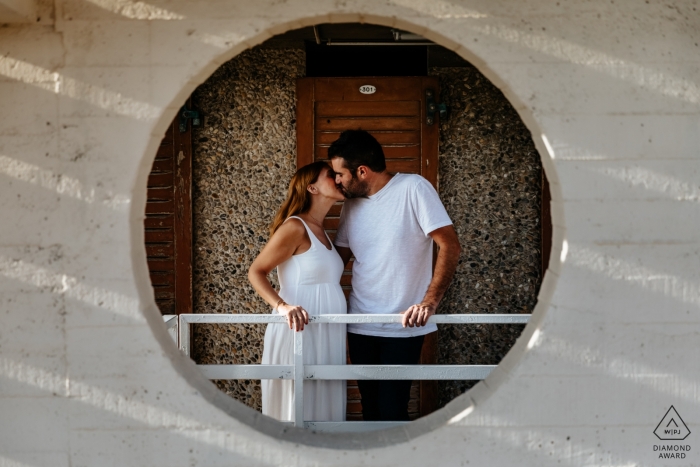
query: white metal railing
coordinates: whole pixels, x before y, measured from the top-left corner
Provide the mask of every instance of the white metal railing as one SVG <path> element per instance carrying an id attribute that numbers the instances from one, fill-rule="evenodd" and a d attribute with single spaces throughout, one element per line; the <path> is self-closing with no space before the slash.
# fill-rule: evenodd
<path id="1" fill-rule="evenodd" d="M 179 321 L 178 320 L 178 315 L 163 315 L 163 319 L 166 326 L 168 332 L 175 342 L 177 345 L 179 341 L 178 325 Z"/>
<path id="2" fill-rule="evenodd" d="M 303 346 L 304 332 L 294 332 L 292 365 L 245 364 L 241 365 L 197 365 L 208 379 L 224 380 L 229 379 L 290 379 L 294 381 L 295 394 L 302 394 L 305 380 L 483 380 L 497 365 L 305 365 L 303 361 Z M 177 321 L 177 344 L 186 355 L 190 356 L 190 324 L 253 324 L 286 323 L 286 318 L 280 315 L 238 314 L 180 314 Z M 332 422 L 304 421 L 303 397 L 294 397 L 295 414 L 294 425 L 324 431 L 363 431 L 397 426 L 408 422 Z M 428 322 L 439 324 L 526 324 L 532 315 L 526 314 L 456 314 L 452 315 L 433 315 Z M 310 324 L 351 323 L 400 323 L 402 316 L 394 314 L 350 315 L 332 315 L 310 316 Z M 172 329 L 173 315 L 165 315 L 164 319 L 169 329 Z"/>

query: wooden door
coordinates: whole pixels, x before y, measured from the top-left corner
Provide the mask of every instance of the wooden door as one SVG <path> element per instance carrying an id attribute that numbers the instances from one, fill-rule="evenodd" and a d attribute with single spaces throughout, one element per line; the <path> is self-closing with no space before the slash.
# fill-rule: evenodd
<path id="1" fill-rule="evenodd" d="M 191 124 L 188 120 L 184 133 L 179 130 L 179 114 L 168 129 L 160 145 L 148 179 L 148 190 L 144 225 L 145 231 L 145 244 L 150 275 L 157 305 L 163 314 L 192 313 L 192 208 L 191 193 L 192 171 L 192 147 Z"/>
<path id="2" fill-rule="evenodd" d="M 551 195 L 549 183 L 543 168 L 541 174 L 541 213 L 540 217 L 541 223 L 541 270 L 540 281 L 542 281 L 547 270 L 551 254 L 552 242 L 552 235 L 553 229 L 551 217 Z"/>
<path id="3" fill-rule="evenodd" d="M 428 123 L 426 92 L 431 89 L 436 103 L 439 93 L 438 79 L 433 77 L 376 77 L 354 78 L 302 78 L 297 81 L 297 166 L 301 167 L 316 160 L 326 160 L 329 146 L 345 129 L 362 129 L 371 133 L 382 144 L 389 172 L 415 173 L 422 175 L 437 189 L 438 137 L 437 112 L 432 122 Z M 409 415 L 412 419 L 432 413 L 437 408 L 437 383 L 433 381 L 414 382 L 409 403 Z M 348 397 L 347 420 L 361 420 L 361 403 L 356 381 L 348 381 Z M 437 331 L 426 336 L 421 357 L 421 364 L 437 364 Z M 324 225 L 330 237 L 334 239 L 342 203 L 333 207 L 324 221 Z M 347 297 L 351 289 L 352 259 L 340 280 Z M 359 91 L 362 86 L 366 92 L 374 88 L 375 92 L 368 94 Z"/>

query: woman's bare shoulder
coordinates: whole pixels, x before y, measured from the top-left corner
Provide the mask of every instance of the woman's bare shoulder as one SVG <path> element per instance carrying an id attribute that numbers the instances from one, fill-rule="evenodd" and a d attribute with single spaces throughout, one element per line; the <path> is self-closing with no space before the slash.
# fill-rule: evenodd
<path id="1" fill-rule="evenodd" d="M 296 240 L 301 241 L 306 235 L 306 230 L 302 221 L 296 218 L 290 218 L 282 224 L 277 230 L 273 236 L 273 238 L 277 237 L 277 239 L 285 241 L 292 241 Z"/>

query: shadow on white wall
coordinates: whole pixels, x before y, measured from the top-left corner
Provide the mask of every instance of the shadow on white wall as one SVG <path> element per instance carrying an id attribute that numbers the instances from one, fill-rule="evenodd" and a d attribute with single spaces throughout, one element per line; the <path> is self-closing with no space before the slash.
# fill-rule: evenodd
<path id="1" fill-rule="evenodd" d="M 153 121 L 161 116 L 163 109 L 154 105 L 131 98 L 117 92 L 71 78 L 50 70 L 10 56 L 2 56 L 0 60 L 0 75 L 22 82 L 59 95 L 85 102 L 99 108 L 115 112 L 117 114 L 133 118 L 142 121 Z"/>
<path id="2" fill-rule="evenodd" d="M 100 7 L 111 12 L 125 17 L 130 19 L 151 21 L 156 20 L 180 20 L 185 19 L 185 16 L 172 12 L 164 8 L 152 5 L 141 1 L 125 0 L 87 0 L 88 2 Z"/>
<path id="3" fill-rule="evenodd" d="M 583 245 L 569 244 L 569 250 L 568 259 L 573 266 L 580 267 L 599 274 L 616 281 L 623 281 L 644 289 L 684 303 L 700 306 L 700 285 L 672 273 L 655 270 L 640 264 L 634 264 L 612 255 L 603 253 Z"/>
<path id="4" fill-rule="evenodd" d="M 36 165 L 27 163 L 4 155 L 0 155 L 0 174 L 16 180 L 39 186 L 47 190 L 62 196 L 66 196 L 92 205 L 96 200 L 103 206 L 118 212 L 127 212 L 130 201 L 129 197 L 123 194 L 116 194 L 109 190 L 87 187 L 79 180 L 70 176 L 44 169 Z"/>
<path id="5" fill-rule="evenodd" d="M 700 185 L 685 182 L 677 178 L 647 168 L 641 167 L 605 168 L 595 169 L 599 172 L 607 176 L 633 186 L 664 195 L 674 200 L 700 202 Z"/>
<path id="6" fill-rule="evenodd" d="M 645 89 L 694 104 L 700 104 L 700 87 L 694 82 L 667 74 L 650 67 L 641 65 L 614 57 L 610 55 L 550 35 L 529 33 L 503 26 L 479 25 L 473 25 L 472 29 L 486 35 L 494 36 L 504 41 L 529 48 L 534 51 L 548 55 L 566 62 L 584 66 L 594 70 L 641 87 Z"/>
<path id="7" fill-rule="evenodd" d="M 137 298 L 100 287 L 86 284 L 75 277 L 50 270 L 50 269 L 0 255 L 0 275 L 8 279 L 16 280 L 25 284 L 49 291 L 54 294 L 67 297 L 118 315 L 127 318 L 135 324 L 146 323 Z"/>

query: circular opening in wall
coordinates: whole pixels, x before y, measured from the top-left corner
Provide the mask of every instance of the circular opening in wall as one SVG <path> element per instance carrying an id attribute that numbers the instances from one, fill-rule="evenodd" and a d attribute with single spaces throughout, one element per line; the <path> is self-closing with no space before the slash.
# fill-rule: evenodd
<path id="1" fill-rule="evenodd" d="M 388 172 L 421 176 L 434 187 L 454 227 L 461 249 L 454 275 L 439 304 L 438 315 L 507 315 L 517 322 L 441 324 L 416 344 L 415 365 L 466 365 L 459 378 L 417 381 L 400 383 L 390 389 L 405 392 L 407 401 L 399 418 L 415 420 L 435 412 L 482 380 L 491 369 L 472 371 L 468 366 L 497 366 L 524 330 L 517 317 L 532 313 L 549 257 L 552 233 L 547 180 L 530 132 L 504 94 L 472 64 L 445 48 L 417 35 L 377 25 L 351 23 L 317 25 L 280 34 L 224 63 L 194 91 L 165 133 L 148 179 L 145 236 L 149 270 L 158 308 L 174 326 L 172 315 L 185 316 L 179 344 L 222 392 L 257 411 L 275 405 L 279 418 L 290 424 L 295 421 L 293 332 L 280 324 L 263 324 L 259 319 L 271 316 L 270 297 L 262 298 L 249 282 L 248 269 L 270 238 L 269 227 L 287 195 L 287 185 L 298 167 L 328 158 L 329 147 L 344 130 L 365 129 L 382 145 Z M 331 414 L 305 421 L 315 431 L 364 431 L 395 426 L 401 423 L 359 424 L 378 415 L 367 413 L 374 385 L 364 385 L 362 377 L 379 374 L 368 367 L 347 380 L 316 381 L 321 371 L 333 379 L 340 370 L 317 368 L 306 372 L 304 385 L 320 392 L 304 401 L 306 408 L 333 400 Z M 319 334 L 340 325 L 311 324 L 305 332 L 306 364 L 360 364 L 346 355 L 345 338 L 334 338 L 323 354 L 336 353 L 335 362 L 310 358 L 318 341 L 309 330 L 316 326 Z M 362 270 L 352 257 L 339 276 L 337 288 L 345 300 Z M 336 241 L 342 206 L 340 201 L 332 205 L 322 224 L 331 241 Z M 297 254 L 326 243 L 321 230 L 315 234 L 311 225 Z M 269 371 L 265 395 L 257 367 L 264 360 L 280 367 Z M 282 295 L 276 270 L 268 276 L 276 294 Z M 231 323 L 230 316 L 254 315 L 251 323 Z M 355 422 L 356 426 L 313 423 L 340 419 Z M 357 297 L 350 300 L 350 312 L 359 310 Z M 369 355 L 365 364 L 387 364 Z M 282 330 L 274 337 L 270 331 L 273 326 Z M 266 355 L 275 346 L 277 357 Z M 320 313 L 300 301 L 313 314 Z M 387 240 L 378 234 L 376 244 Z"/>

